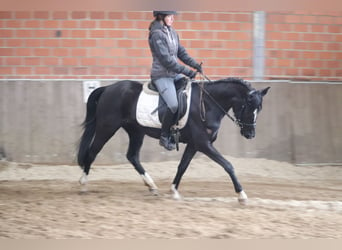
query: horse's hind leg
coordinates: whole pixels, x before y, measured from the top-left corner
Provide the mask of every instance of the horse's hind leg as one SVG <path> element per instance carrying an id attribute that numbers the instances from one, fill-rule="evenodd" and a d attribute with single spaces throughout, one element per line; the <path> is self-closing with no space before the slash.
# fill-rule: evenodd
<path id="1" fill-rule="evenodd" d="M 137 132 L 133 127 L 133 129 L 125 128 L 129 136 L 129 147 L 126 156 L 128 160 L 134 167 L 138 173 L 139 173 L 143 180 L 145 185 L 149 188 L 150 192 L 154 194 L 154 195 L 158 195 L 158 188 L 151 177 L 145 170 L 141 164 L 139 159 L 141 146 L 142 146 L 144 137 L 144 134 L 142 133 Z"/>
<path id="2" fill-rule="evenodd" d="M 87 182 L 87 177 L 89 173 L 91 165 L 94 161 L 97 155 L 103 147 L 105 144 L 114 134 L 120 127 L 121 126 L 114 127 L 114 126 L 109 129 L 104 127 L 105 126 L 99 126 L 96 131 L 95 136 L 86 156 L 83 174 L 79 181 L 81 185 L 85 185 Z"/>

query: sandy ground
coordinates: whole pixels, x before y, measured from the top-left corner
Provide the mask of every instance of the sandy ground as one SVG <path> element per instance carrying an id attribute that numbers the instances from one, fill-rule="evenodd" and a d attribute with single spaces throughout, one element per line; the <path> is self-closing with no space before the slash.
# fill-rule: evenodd
<path id="1" fill-rule="evenodd" d="M 177 162 L 144 163 L 145 168 L 155 181 L 159 188 L 159 196 L 151 195 L 134 169 L 128 164 L 112 166 L 94 166 L 90 173 L 86 192 L 82 191 L 78 182 L 81 172 L 78 166 L 52 166 L 25 164 L 1 161 L 0 166 L 0 239 L 10 238 L 15 239 L 87 238 L 126 239 L 136 238 L 143 239 L 182 239 L 186 238 L 201 239 L 205 238 L 228 239 L 232 238 L 247 239 L 283 239 L 342 238 L 342 167 L 334 166 L 315 167 L 311 166 L 299 167 L 287 163 L 261 159 L 239 159 L 226 156 L 234 165 L 237 175 L 249 198 L 248 206 L 239 206 L 231 181 L 222 168 L 203 156 L 193 160 L 183 179 L 179 190 L 183 197 L 181 201 L 173 200 L 169 191 L 172 180 L 176 171 Z"/>

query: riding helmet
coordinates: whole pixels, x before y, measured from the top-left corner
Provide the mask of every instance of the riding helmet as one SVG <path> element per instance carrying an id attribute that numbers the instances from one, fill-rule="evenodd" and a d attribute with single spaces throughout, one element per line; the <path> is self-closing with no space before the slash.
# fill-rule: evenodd
<path id="1" fill-rule="evenodd" d="M 175 11 L 153 11 L 153 16 L 155 17 L 159 15 L 177 15 L 177 12 Z"/>

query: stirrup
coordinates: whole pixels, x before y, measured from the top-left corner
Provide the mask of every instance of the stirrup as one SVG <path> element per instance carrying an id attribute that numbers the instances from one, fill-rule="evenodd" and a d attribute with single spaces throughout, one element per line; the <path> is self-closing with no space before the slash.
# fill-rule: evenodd
<path id="1" fill-rule="evenodd" d="M 159 141 L 159 145 L 163 146 L 163 147 L 169 151 L 173 150 L 177 147 L 176 146 L 175 144 L 171 142 L 169 138 L 164 136 L 161 136 Z"/>

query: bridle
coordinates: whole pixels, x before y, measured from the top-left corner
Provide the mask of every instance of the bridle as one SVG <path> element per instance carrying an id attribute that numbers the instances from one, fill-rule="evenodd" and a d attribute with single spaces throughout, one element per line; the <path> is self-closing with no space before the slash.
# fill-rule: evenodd
<path id="1" fill-rule="evenodd" d="M 256 122 L 252 123 L 246 123 L 241 121 L 241 118 L 247 106 L 247 104 L 242 105 L 242 108 L 240 113 L 239 118 L 234 117 L 229 114 L 229 110 L 225 111 L 224 109 L 212 96 L 204 87 L 204 83 L 202 80 L 201 83 L 194 81 L 199 87 L 201 89 L 200 96 L 200 109 L 201 119 L 204 123 L 206 121 L 205 118 L 205 112 L 206 114 L 203 96 L 203 93 L 205 93 L 221 111 L 231 120 L 238 126 L 242 129 L 247 126 L 251 126 L 255 127 L 256 126 Z M 209 83 L 213 83 L 212 82 L 207 76 L 202 73 L 199 72 L 203 78 L 205 78 Z M 250 94 L 254 93 L 257 90 L 251 90 Z"/>

